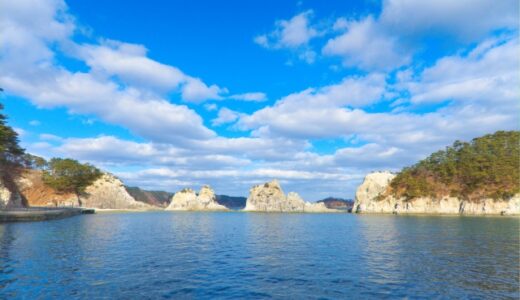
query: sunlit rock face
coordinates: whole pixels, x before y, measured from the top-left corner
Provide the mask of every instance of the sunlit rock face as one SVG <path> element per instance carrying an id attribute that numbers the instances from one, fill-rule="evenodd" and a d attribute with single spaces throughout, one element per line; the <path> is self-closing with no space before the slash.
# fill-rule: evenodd
<path id="1" fill-rule="evenodd" d="M 448 196 L 440 198 L 422 197 L 409 200 L 387 196 L 381 197 L 380 195 L 387 191 L 389 184 L 395 175 L 389 172 L 375 172 L 367 175 L 362 183 L 358 188 L 356 194 L 356 199 L 352 211 L 358 213 L 375 213 L 414 214 L 457 214 L 480 215 L 516 215 L 520 214 L 520 194 L 516 194 L 512 198 L 495 200 L 489 198 L 481 199 L 477 202 L 473 201 L 468 201 L 455 197 Z"/>
<path id="2" fill-rule="evenodd" d="M 285 195 L 278 181 L 274 180 L 261 185 L 253 186 L 250 190 L 249 196 L 246 203 L 245 211 L 272 212 L 332 212 L 336 210 L 329 209 L 322 203 L 313 203 L 305 202 L 296 192 L 291 192 Z"/>
<path id="3" fill-rule="evenodd" d="M 108 173 L 105 173 L 85 189 L 85 194 L 80 197 L 79 201 L 81 206 L 85 207 L 105 209 L 152 209 L 153 206 L 137 201 L 128 193 L 122 181 L 116 177 Z"/>
<path id="4" fill-rule="evenodd" d="M 207 186 L 203 186 L 197 195 L 195 191 L 189 188 L 184 189 L 176 193 L 175 194 L 166 210 L 187 211 L 219 211 L 228 210 L 226 207 L 217 203 L 215 194 L 212 188 L 206 185 Z"/>

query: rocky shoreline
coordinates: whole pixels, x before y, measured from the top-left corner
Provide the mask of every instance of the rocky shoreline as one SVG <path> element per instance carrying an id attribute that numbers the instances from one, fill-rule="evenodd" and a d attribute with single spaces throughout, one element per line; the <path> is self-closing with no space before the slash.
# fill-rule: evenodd
<path id="1" fill-rule="evenodd" d="M 188 187 L 172 194 L 167 204 L 155 205 L 138 201 L 128 191 L 121 180 L 107 172 L 85 189 L 85 194 L 78 197 L 68 194 L 61 194 L 45 186 L 39 178 L 37 171 L 29 170 L 16 180 L 16 189 L 10 189 L 4 185 L 0 185 L 0 198 L 3 209 L 0 221 L 19 220 L 45 220 L 81 214 L 84 208 L 92 208 L 102 212 L 186 211 L 231 211 L 233 210 L 218 202 L 218 197 L 210 186 L 204 186 L 197 192 Z M 388 172 L 375 172 L 367 175 L 356 191 L 355 201 L 352 207 L 352 213 L 418 214 L 483 215 L 520 215 L 520 194 L 508 199 L 483 199 L 478 202 L 472 202 L 452 197 L 444 197 L 437 199 L 423 197 L 409 200 L 402 198 L 398 199 L 386 193 L 395 174 Z M 251 188 L 243 207 L 232 211 L 273 213 L 345 213 L 351 210 L 341 210 L 327 207 L 324 201 L 313 203 L 304 201 L 295 191 L 285 194 L 277 179 Z M 32 209 L 27 206 L 43 206 L 47 209 Z"/>
<path id="2" fill-rule="evenodd" d="M 387 190 L 391 181 L 396 175 L 389 172 L 375 172 L 367 175 L 362 183 L 357 189 L 355 202 L 352 211 L 354 213 L 375 213 L 398 214 L 426 214 L 449 215 L 520 215 L 520 194 L 517 194 L 510 198 L 506 199 L 496 199 L 484 198 L 476 202 L 448 196 L 438 198 L 422 197 L 412 199 L 396 198 L 393 196 L 387 196 Z"/>

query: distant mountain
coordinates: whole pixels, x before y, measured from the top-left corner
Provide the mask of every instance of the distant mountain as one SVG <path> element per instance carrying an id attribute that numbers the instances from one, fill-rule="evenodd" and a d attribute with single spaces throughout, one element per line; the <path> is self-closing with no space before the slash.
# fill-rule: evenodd
<path id="1" fill-rule="evenodd" d="M 125 186 L 127 191 L 135 200 L 159 207 L 167 207 L 170 202 L 172 197 L 175 194 L 173 193 L 162 191 L 151 191 L 143 190 L 137 187 L 131 187 Z"/>
<path id="2" fill-rule="evenodd" d="M 246 197 L 241 197 L 237 196 L 237 197 L 233 196 L 221 195 L 216 195 L 216 199 L 218 203 L 225 206 L 230 209 L 237 210 L 245 208 L 246 204 Z"/>
<path id="3" fill-rule="evenodd" d="M 334 209 L 351 210 L 353 206 L 354 202 L 354 201 L 350 199 L 346 199 L 331 197 L 329 197 L 322 200 L 316 201 L 319 203 L 324 203 L 327 208 Z"/>

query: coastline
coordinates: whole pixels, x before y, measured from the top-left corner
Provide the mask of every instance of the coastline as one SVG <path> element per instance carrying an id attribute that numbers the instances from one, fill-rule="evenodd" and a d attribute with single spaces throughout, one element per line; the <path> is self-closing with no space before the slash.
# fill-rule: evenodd
<path id="1" fill-rule="evenodd" d="M 22 208 L 7 210 L 0 210 L 0 223 L 17 222 L 44 221 L 59 219 L 76 216 L 83 214 L 93 214 L 97 211 L 95 209 L 85 208 L 69 208 L 65 207 L 59 208 L 35 207 L 29 208 Z"/>

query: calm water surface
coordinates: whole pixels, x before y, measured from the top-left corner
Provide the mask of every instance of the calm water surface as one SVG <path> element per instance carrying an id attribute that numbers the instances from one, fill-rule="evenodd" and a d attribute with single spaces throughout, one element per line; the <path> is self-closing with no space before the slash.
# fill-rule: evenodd
<path id="1" fill-rule="evenodd" d="M 180 213 L 156 212 L 152 213 L 98 214 L 46 222 L 11 224 L 0 224 L 0 298 L 48 299 L 93 298 L 127 299 L 170 298 L 180 299 L 231 298 L 253 299 L 259 298 L 324 299 L 366 298 L 504 298 L 519 299 L 519 218 L 455 217 L 425 217 L 335 214 Z"/>

